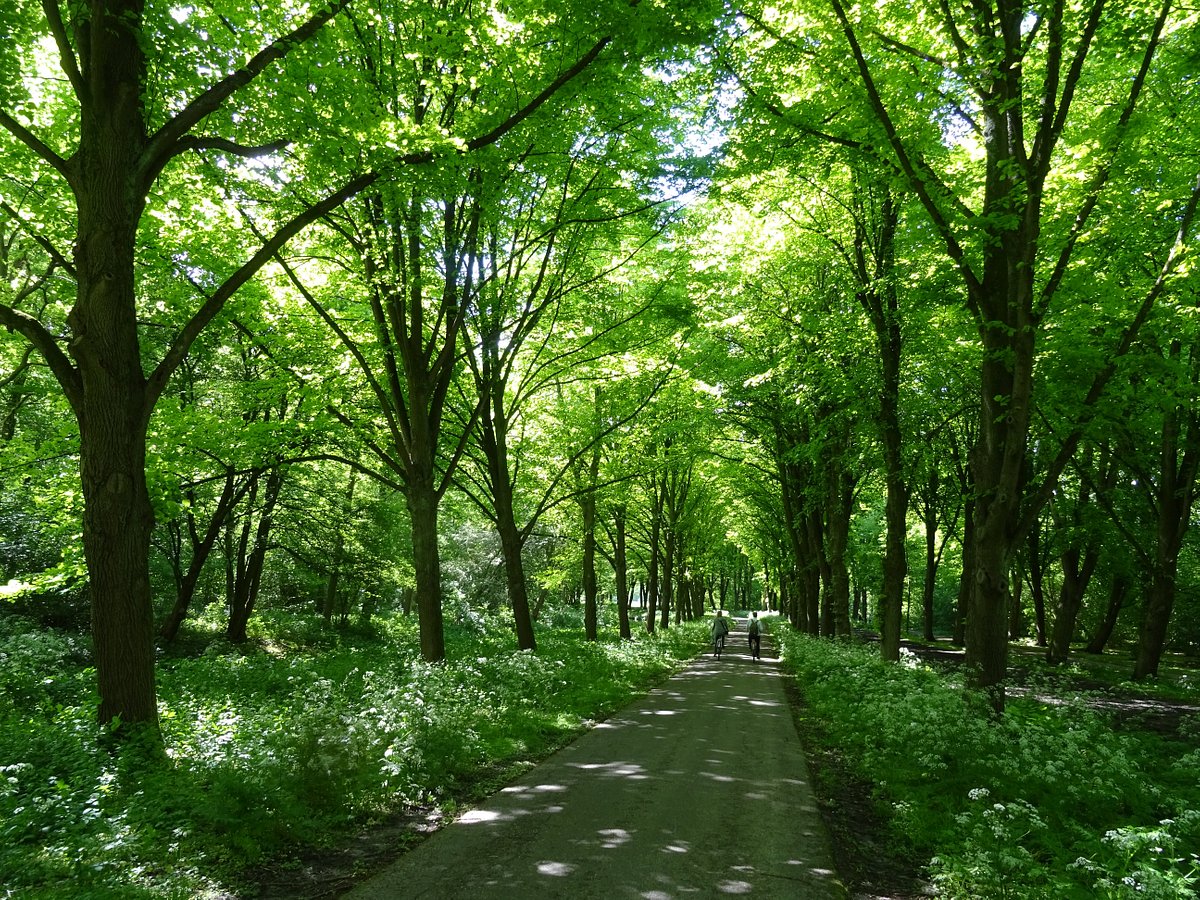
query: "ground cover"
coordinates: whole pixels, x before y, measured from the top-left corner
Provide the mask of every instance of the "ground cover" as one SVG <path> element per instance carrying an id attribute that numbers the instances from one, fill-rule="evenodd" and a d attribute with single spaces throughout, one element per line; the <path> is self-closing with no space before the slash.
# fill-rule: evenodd
<path id="1" fill-rule="evenodd" d="M 510 633 L 488 626 L 450 628 L 448 636 L 449 663 L 430 666 L 416 652 L 415 625 L 401 618 L 383 620 L 367 630 L 332 633 L 304 616 L 265 616 L 248 647 L 236 648 L 211 638 L 202 620 L 182 644 L 184 649 L 160 659 L 158 687 L 168 761 L 150 769 L 134 748 L 112 749 L 93 722 L 95 698 L 85 639 L 10 616 L 0 618 L 0 880 L 6 897 L 206 897 L 253 896 L 265 874 L 300 869 L 320 848 L 343 847 L 363 828 L 404 814 L 437 815 L 563 744 L 591 721 L 613 712 L 693 656 L 707 639 L 702 626 L 677 628 L 631 642 L 585 643 L 579 629 L 543 630 L 537 654 L 514 652 Z"/>
<path id="2" fill-rule="evenodd" d="M 986 706 L 965 694 L 958 666 L 925 662 L 910 651 L 901 666 L 883 665 L 875 647 L 837 644 L 792 634 L 781 636 L 785 660 L 795 671 L 802 704 L 801 721 L 817 771 L 817 783 L 849 878 L 875 896 L 911 895 L 921 890 L 899 861 L 910 860 L 909 872 L 921 871 L 931 889 L 946 897 L 1083 898 L 1192 897 L 1200 880 L 1200 729 L 1194 716 L 1178 715 L 1175 728 L 1145 727 L 1096 701 L 1120 695 L 1115 682 L 1100 696 L 1071 683 L 1080 676 L 1070 669 L 1050 673 L 1029 659 L 1022 660 L 1024 693 L 1012 699 L 1003 721 L 994 721 Z M 1180 682 L 1174 681 L 1161 702 L 1178 708 Z M 1154 687 L 1137 686 L 1134 694 L 1153 695 Z M 882 838 L 887 853 L 872 844 Z"/>

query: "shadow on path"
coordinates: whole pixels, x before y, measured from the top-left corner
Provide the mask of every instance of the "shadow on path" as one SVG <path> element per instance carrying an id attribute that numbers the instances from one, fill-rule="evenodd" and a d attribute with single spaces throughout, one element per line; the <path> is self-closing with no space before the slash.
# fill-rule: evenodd
<path id="1" fill-rule="evenodd" d="M 720 662 L 706 655 L 635 704 L 598 726 L 401 857 L 397 862 L 343 896 L 350 898 L 491 897 L 645 898 L 652 900 L 689 896 L 737 896 L 840 899 L 846 896 L 834 870 L 828 839 L 817 810 L 806 764 L 787 703 L 780 668 L 774 659 L 750 660 L 744 633 L 733 633 Z"/>

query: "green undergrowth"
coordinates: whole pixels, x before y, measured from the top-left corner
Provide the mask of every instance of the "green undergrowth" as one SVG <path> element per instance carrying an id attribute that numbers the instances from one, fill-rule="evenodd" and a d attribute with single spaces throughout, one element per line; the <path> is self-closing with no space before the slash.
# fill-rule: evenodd
<path id="1" fill-rule="evenodd" d="M 998 721 L 981 698 L 967 691 L 956 674 L 931 669 L 909 655 L 898 665 L 882 663 L 875 648 L 833 643 L 793 633 L 783 636 L 785 660 L 796 673 L 808 714 L 818 723 L 819 739 L 838 753 L 852 774 L 869 782 L 899 851 L 926 862 L 929 879 L 940 896 L 958 898 L 1194 898 L 1200 878 L 1200 723 L 1184 719 L 1176 731 L 1114 729 L 1110 714 L 1094 711 L 1084 694 L 1032 692 L 1038 699 L 1013 698 Z"/>
<path id="2" fill-rule="evenodd" d="M 85 642 L 12 617 L 0 618 L 0 897 L 228 897 L 248 868 L 326 845 L 379 817 L 414 804 L 453 806 L 481 790 L 488 781 L 549 753 L 595 719 L 607 716 L 695 655 L 707 640 L 703 625 L 685 626 L 626 643 L 612 638 L 588 644 L 577 631 L 541 630 L 537 654 L 514 651 L 511 633 L 500 629 L 447 629 L 447 663 L 430 665 L 419 658 L 415 624 L 400 618 L 383 621 L 370 630 L 333 635 L 313 622 L 286 615 L 259 624 L 252 647 L 234 648 L 220 641 L 204 642 L 203 623 L 184 641 L 189 652 L 161 659 L 157 687 L 167 761 L 148 766 L 136 748 L 113 749 L 93 721 L 96 698 Z"/>

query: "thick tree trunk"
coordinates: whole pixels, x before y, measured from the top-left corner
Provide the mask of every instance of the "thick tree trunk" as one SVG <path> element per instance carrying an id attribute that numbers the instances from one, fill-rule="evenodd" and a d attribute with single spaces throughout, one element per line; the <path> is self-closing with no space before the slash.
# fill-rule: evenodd
<path id="1" fill-rule="evenodd" d="M 158 722 L 154 664 L 154 625 L 148 563 L 153 514 L 145 482 L 144 430 L 129 419 L 141 419 L 140 391 L 129 392 L 93 384 L 85 388 L 85 426 L 81 425 L 81 471 L 84 502 L 83 542 L 88 569 L 93 648 L 100 700 L 97 717 L 105 725 L 119 720 L 123 726 L 145 726 L 157 732 Z M 85 376 L 85 383 L 99 381 L 102 385 L 115 379 Z"/>
<path id="2" fill-rule="evenodd" d="M 439 662 L 445 659 L 445 646 L 439 547 L 437 530 L 439 499 L 434 489 L 431 479 L 412 479 L 408 484 L 406 500 L 411 522 L 413 556 L 422 658 L 428 662 Z"/>
<path id="3" fill-rule="evenodd" d="M 980 437 L 972 459 L 975 506 L 970 605 L 967 612 L 965 657 L 969 684 L 987 694 L 995 711 L 1004 711 L 1008 655 L 1009 572 L 1021 536 L 1018 530 L 1024 489 L 1029 413 L 1032 390 L 1034 331 L 1028 320 L 1032 289 L 1031 272 L 1012 272 L 1005 268 L 1005 274 L 995 276 L 1001 283 L 979 302 L 988 319 L 979 326 L 985 343 L 981 382 Z M 989 265 L 1006 268 L 1031 251 L 1015 248 Z M 1035 228 L 1030 232 L 1006 233 L 1004 245 L 1036 238 Z M 1010 323 L 1003 328 L 996 321 Z"/>
<path id="4" fill-rule="evenodd" d="M 145 439 L 150 407 L 139 345 L 135 295 L 135 242 L 144 196 L 137 179 L 147 135 L 140 100 L 144 85 L 145 60 L 139 43 L 142 2 L 113 0 L 83 32 L 93 36 L 84 70 L 96 101 L 82 104 L 79 147 L 71 161 L 78 227 L 75 243 L 77 301 L 68 318 L 71 335 L 67 349 L 78 365 L 79 393 L 74 407 L 80 432 L 80 472 L 84 503 L 83 544 L 88 569 L 92 635 L 100 700 L 98 712 L 100 722 L 158 728 L 154 664 L 154 620 L 149 574 L 149 550 L 154 518 L 146 483 Z"/>

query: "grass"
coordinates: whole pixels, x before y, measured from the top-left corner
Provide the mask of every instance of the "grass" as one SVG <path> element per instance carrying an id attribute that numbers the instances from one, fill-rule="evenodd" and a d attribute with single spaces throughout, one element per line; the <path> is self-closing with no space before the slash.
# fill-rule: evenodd
<path id="1" fill-rule="evenodd" d="M 1200 788 L 1195 774 L 1200 763 L 1200 729 L 1185 722 L 1177 733 L 1114 729 L 1111 716 L 1091 709 L 1086 693 L 1073 695 L 1057 680 L 1012 701 L 998 722 L 983 702 L 965 690 L 955 671 L 930 668 L 909 656 L 901 666 L 881 663 L 877 649 L 838 644 L 789 633 L 782 637 L 787 664 L 795 670 L 808 714 L 819 721 L 825 751 L 836 751 L 854 776 L 868 780 L 898 851 L 925 861 L 929 878 L 941 896 L 957 898 L 1181 898 L 1194 896 L 1200 877 Z M 1057 692 L 1053 703 L 1044 700 L 1050 690 Z"/>
<path id="2" fill-rule="evenodd" d="M 329 632 L 315 621 L 288 613 L 260 618 L 251 647 L 235 648 L 211 637 L 202 619 L 183 642 L 186 652 L 163 656 L 158 673 L 160 716 L 168 757 L 166 766 L 146 768 L 136 750 L 111 751 L 94 723 L 94 677 L 83 638 L 42 629 L 15 617 L 0 618 L 0 886 L 0 897 L 227 897 L 253 867 L 330 844 L 373 820 L 417 803 L 453 807 L 505 771 L 546 755 L 595 719 L 610 714 L 693 656 L 707 642 L 704 625 L 676 628 L 631 642 L 585 642 L 577 631 L 542 630 L 537 654 L 515 652 L 511 635 L 496 628 L 448 628 L 448 662 L 431 666 L 418 658 L 415 624 L 400 617 L 378 621 L 369 631 Z"/>

